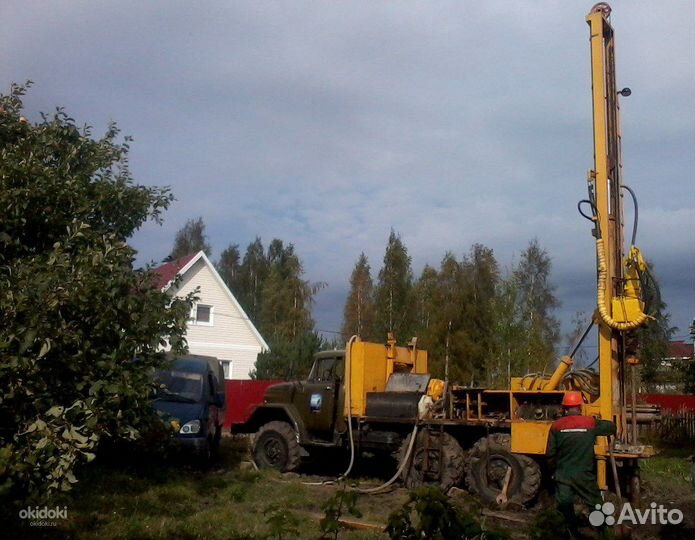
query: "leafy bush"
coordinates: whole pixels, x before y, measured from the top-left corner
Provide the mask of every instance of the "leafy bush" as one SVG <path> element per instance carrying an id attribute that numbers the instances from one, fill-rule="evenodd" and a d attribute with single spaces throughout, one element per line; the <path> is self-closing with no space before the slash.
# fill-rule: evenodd
<path id="1" fill-rule="evenodd" d="M 263 512 L 266 517 L 266 524 L 268 527 L 268 538 L 279 540 L 294 538 L 299 537 L 299 519 L 290 511 L 274 504 L 267 507 Z"/>
<path id="2" fill-rule="evenodd" d="M 134 184 L 128 168 L 129 138 L 117 143 L 119 129 L 111 124 L 102 139 L 92 139 L 90 127 L 79 128 L 62 109 L 34 124 L 21 116 L 26 85 L 12 87 L 9 95 L 0 96 L 0 236 L 0 311 L 3 323 L 0 329 L 0 495 L 48 492 L 55 489 L 68 489 L 75 480 L 75 466 L 94 459 L 102 438 L 136 440 L 144 427 L 154 421 L 148 403 L 151 370 L 164 362 L 158 351 L 167 339 L 176 352 L 185 350 L 184 332 L 191 299 L 173 300 L 156 287 L 152 273 L 133 269 L 135 251 L 125 242 L 147 219 L 157 220 L 173 199 L 168 190 Z"/>
<path id="3" fill-rule="evenodd" d="M 410 492 L 409 499 L 401 508 L 390 515 L 386 531 L 390 538 L 401 540 L 414 540 L 424 538 L 436 540 L 443 540 L 452 538 L 463 539 L 470 539 L 483 537 L 490 540 L 504 540 L 510 538 L 506 533 L 498 531 L 484 531 L 478 521 L 472 516 L 453 505 L 447 495 L 436 487 L 423 487 Z"/>
<path id="4" fill-rule="evenodd" d="M 337 539 L 339 534 L 344 527 L 340 520 L 345 510 L 351 515 L 358 518 L 362 516 L 361 512 L 357 507 L 358 493 L 347 489 L 347 484 L 343 482 L 340 490 L 334 496 L 327 499 L 322 505 L 322 510 L 324 510 L 324 516 L 320 522 L 320 527 L 322 534 L 321 538 L 324 539 L 332 538 Z"/>

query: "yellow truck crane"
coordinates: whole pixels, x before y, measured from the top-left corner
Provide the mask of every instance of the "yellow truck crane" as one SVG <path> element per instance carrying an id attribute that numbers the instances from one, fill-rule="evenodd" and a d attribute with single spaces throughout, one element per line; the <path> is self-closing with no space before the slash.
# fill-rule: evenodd
<path id="1" fill-rule="evenodd" d="M 572 359 L 579 343 L 569 356 L 563 357 L 552 375 L 532 374 L 512 379 L 508 391 L 449 384 L 429 376 L 427 351 L 419 350 L 415 338 L 405 347 L 398 347 L 392 335 L 385 344 L 363 342 L 354 335 L 343 350 L 318 353 L 308 380 L 269 386 L 264 399 L 244 425 L 235 427 L 237 432 L 255 433 L 254 458 L 259 466 L 294 471 L 304 459 L 318 455 L 323 447 L 341 447 L 351 451 L 350 471 L 356 455 L 363 451 L 392 454 L 398 461 L 397 475 L 410 487 L 432 482 L 444 488 L 464 484 L 485 502 L 529 504 L 540 490 L 546 470 L 544 457 L 551 423 L 562 414 L 561 400 L 566 391 L 580 390 L 584 397 L 583 413 L 615 422 L 618 429 L 615 442 L 601 436 L 595 448 L 599 487 L 625 490 L 633 499 L 639 496 L 638 459 L 651 456 L 652 448 L 638 444 L 636 426 L 635 379 L 629 380 L 638 362 L 630 333 L 648 322 L 644 299 L 648 269 L 634 244 L 625 255 L 623 247 L 623 195 L 627 191 L 635 202 L 634 193 L 622 183 L 619 96 L 629 95 L 629 89 L 616 90 L 614 34 L 610 22 L 610 6 L 600 2 L 586 16 L 590 29 L 594 141 L 594 166 L 588 175 L 588 198 L 579 203 L 579 212 L 591 221 L 596 244 L 597 276 L 597 306 L 592 321 L 598 328 L 598 370 L 574 369 Z"/>

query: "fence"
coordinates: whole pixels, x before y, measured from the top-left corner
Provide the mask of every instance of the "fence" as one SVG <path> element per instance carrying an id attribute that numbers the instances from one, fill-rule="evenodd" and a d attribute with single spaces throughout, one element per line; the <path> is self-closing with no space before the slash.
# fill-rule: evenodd
<path id="1" fill-rule="evenodd" d="M 641 422 L 638 426 L 638 435 L 640 440 L 650 442 L 654 444 L 666 446 L 692 446 L 695 442 L 695 411 L 687 408 L 681 408 L 676 410 L 672 409 L 662 409 L 650 422 Z"/>
<path id="2" fill-rule="evenodd" d="M 263 402 L 265 392 L 268 386 L 282 382 L 278 380 L 225 380 L 226 394 L 226 415 L 224 424 L 224 428 L 228 429 L 235 424 L 240 424 L 245 422 L 253 411 L 254 407 Z"/>
<path id="3" fill-rule="evenodd" d="M 665 443 L 671 445 L 695 442 L 695 411 L 686 408 L 682 408 L 676 411 L 670 410 L 662 411 L 660 421 L 657 429 L 659 439 Z"/>
<path id="4" fill-rule="evenodd" d="M 695 412 L 695 395 L 673 394 L 641 393 L 643 394 L 638 394 L 638 401 L 653 405 L 657 405 L 663 410 L 677 411 L 683 408 L 689 409 Z"/>

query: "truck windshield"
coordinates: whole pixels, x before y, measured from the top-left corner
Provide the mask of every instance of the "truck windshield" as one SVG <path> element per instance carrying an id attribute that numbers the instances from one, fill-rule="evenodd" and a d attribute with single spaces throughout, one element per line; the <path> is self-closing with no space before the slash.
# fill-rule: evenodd
<path id="1" fill-rule="evenodd" d="M 179 398 L 186 401 L 197 402 L 202 400 L 203 392 L 203 376 L 197 373 L 193 373 L 171 370 L 157 371 L 155 379 L 158 383 L 165 387 L 158 392 L 158 397 L 165 400 Z"/>

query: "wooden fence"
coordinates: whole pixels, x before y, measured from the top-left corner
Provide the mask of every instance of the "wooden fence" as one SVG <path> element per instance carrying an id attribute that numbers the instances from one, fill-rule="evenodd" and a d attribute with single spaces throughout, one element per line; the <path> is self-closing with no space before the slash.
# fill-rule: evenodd
<path id="1" fill-rule="evenodd" d="M 685 444 L 695 442 L 695 411 L 684 408 L 675 411 L 671 410 L 662 410 L 660 421 L 649 428 L 651 435 L 655 436 L 662 442 L 669 445 Z"/>

